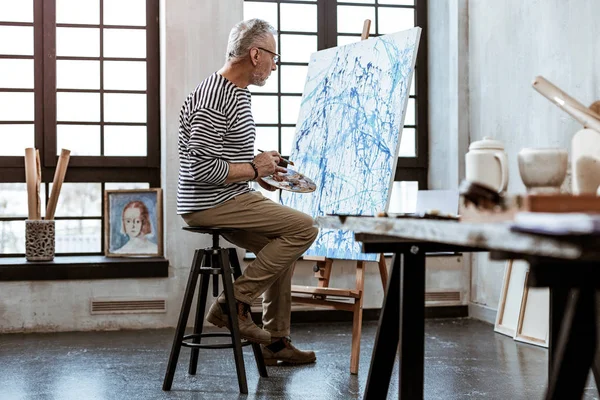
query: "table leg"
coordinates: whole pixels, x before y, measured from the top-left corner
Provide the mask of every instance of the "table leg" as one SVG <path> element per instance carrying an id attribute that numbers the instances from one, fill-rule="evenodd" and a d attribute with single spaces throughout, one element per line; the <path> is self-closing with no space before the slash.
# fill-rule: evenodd
<path id="1" fill-rule="evenodd" d="M 390 274 L 387 283 L 387 288 L 385 293 L 380 317 L 369 371 L 364 396 L 364 400 L 377 400 L 386 397 L 397 352 L 399 337 L 399 320 L 398 318 L 399 310 L 401 262 L 401 255 L 396 253 L 393 257 Z"/>
<path id="2" fill-rule="evenodd" d="M 424 381 L 424 335 L 425 299 L 425 252 L 415 245 L 408 252 L 403 254 L 400 282 L 400 333 L 399 398 L 404 399 L 423 399 Z"/>
<path id="3" fill-rule="evenodd" d="M 561 324 L 563 320 L 566 305 L 569 293 L 569 289 L 565 288 L 549 288 L 550 298 L 549 334 L 548 357 L 548 383 L 551 377 L 560 330 Z"/>
<path id="4" fill-rule="evenodd" d="M 552 370 L 548 384 L 546 395 L 546 400 L 569 399 L 581 398 L 590 368 L 593 363 L 596 351 L 596 318 L 595 289 L 589 288 L 572 289 L 566 305 L 565 312 L 562 322 L 557 344 L 554 349 Z"/>

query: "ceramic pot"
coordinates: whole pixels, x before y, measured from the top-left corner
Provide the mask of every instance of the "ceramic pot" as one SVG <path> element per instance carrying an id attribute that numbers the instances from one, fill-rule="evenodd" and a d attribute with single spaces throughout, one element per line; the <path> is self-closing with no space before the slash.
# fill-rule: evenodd
<path id="1" fill-rule="evenodd" d="M 566 176 L 568 164 L 568 150 L 560 148 L 524 148 L 518 154 L 518 162 L 520 175 L 523 182 L 529 192 L 559 192 L 562 184 Z"/>
<path id="2" fill-rule="evenodd" d="M 502 142 L 493 139 L 489 137 L 484 137 L 483 140 L 473 142 L 469 147 L 469 152 L 465 155 L 466 180 L 484 185 L 495 191 L 500 192 L 505 191 L 508 185 L 508 160 Z"/>
<path id="3" fill-rule="evenodd" d="M 575 194 L 591 194 L 596 193 L 600 186 L 600 132 L 590 129 L 581 129 L 573 137 L 571 141 L 571 169 L 573 178 L 572 183 L 572 192 Z"/>

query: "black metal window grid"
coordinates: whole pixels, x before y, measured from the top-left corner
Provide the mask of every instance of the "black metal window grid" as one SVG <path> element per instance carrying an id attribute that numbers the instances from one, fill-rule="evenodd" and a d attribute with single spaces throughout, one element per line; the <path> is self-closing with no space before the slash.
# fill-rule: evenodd
<path id="1" fill-rule="evenodd" d="M 276 145 L 279 151 L 286 157 L 287 147 L 281 145 L 290 142 L 290 133 L 295 127 L 295 123 L 282 120 L 282 102 L 289 98 L 300 98 L 303 91 L 287 92 L 284 88 L 286 67 L 308 67 L 308 62 L 287 61 L 286 49 L 281 37 L 288 35 L 317 36 L 317 51 L 337 46 L 339 38 L 360 38 L 363 19 L 353 32 L 338 32 L 338 7 L 360 7 L 374 11 L 370 36 L 381 36 L 380 21 L 380 14 L 390 10 L 411 10 L 414 15 L 414 26 L 420 26 L 422 30 L 415 70 L 414 85 L 411 89 L 410 99 L 414 102 L 414 123 L 403 125 L 406 130 L 414 130 L 415 142 L 414 156 L 399 156 L 394 181 L 407 181 L 418 182 L 419 189 L 427 189 L 428 151 L 428 89 L 427 66 L 427 0 L 399 0 L 395 1 L 375 0 L 360 2 L 325 0 L 304 1 L 284 0 L 245 0 L 245 4 L 260 6 L 266 5 L 276 10 L 275 14 L 264 12 L 273 17 L 274 21 L 264 17 L 276 26 L 277 32 L 278 51 L 282 54 L 276 73 L 276 85 L 269 91 L 251 89 L 254 103 L 256 98 L 260 104 L 262 98 L 276 99 L 276 120 L 266 123 L 257 121 L 257 139 L 262 128 L 277 129 Z M 289 30 L 286 26 L 282 26 L 282 8 L 290 5 L 312 6 L 316 11 L 316 30 Z M 244 19 L 252 17 L 254 13 L 245 12 Z M 412 116 L 407 116 L 407 120 L 413 120 Z"/>
<path id="2" fill-rule="evenodd" d="M 42 178 L 42 209 L 47 201 L 60 149 L 57 143 L 57 126 L 96 126 L 99 130 L 99 155 L 82 155 L 72 154 L 63 189 L 78 186 L 72 192 L 85 194 L 86 188 L 93 187 L 93 191 L 100 196 L 100 205 L 95 204 L 90 212 L 79 215 L 65 211 L 61 216 L 57 210 L 57 228 L 60 221 L 83 224 L 87 221 L 94 221 L 100 242 L 97 251 L 76 251 L 75 254 L 101 254 L 103 247 L 103 193 L 105 188 L 115 188 L 120 185 L 130 187 L 160 187 L 159 30 L 159 0 L 145 0 L 145 22 L 134 25 L 111 25 L 104 22 L 105 0 L 97 0 L 99 21 L 95 23 L 58 23 L 56 13 L 58 0 L 28 0 L 32 2 L 33 21 L 6 21 L 0 14 L 0 27 L 27 27 L 33 29 L 33 54 L 0 54 L 0 60 L 33 60 L 34 85 L 30 88 L 0 87 L 0 94 L 33 93 L 34 118 L 12 120 L 0 117 L 0 127 L 34 125 L 34 139 L 32 145 L 40 151 Z M 57 63 L 63 61 L 95 61 L 99 64 L 98 88 L 57 88 Z M 136 151 L 142 156 L 121 155 L 105 155 L 105 127 L 145 127 L 145 149 Z M 105 67 L 107 62 L 136 62 L 145 63 L 144 71 L 146 75 L 144 90 L 111 88 L 105 88 Z M 69 34 L 69 28 L 97 30 L 99 54 L 91 56 L 57 55 L 57 30 Z M 64 94 L 97 94 L 99 119 L 95 120 L 83 120 L 57 119 L 58 97 Z M 106 120 L 105 107 L 107 95 L 145 95 L 145 121 Z M 145 42 L 144 55 L 105 56 L 106 33 L 140 32 Z M 3 155 L 0 148 L 0 191 L 9 184 L 25 183 L 24 157 L 19 155 Z M 0 235 L 7 229 L 6 223 L 25 220 L 26 216 L 21 213 L 3 214 L 0 205 Z M 3 251 L 0 247 L 0 256 L 23 254 Z M 26 193 L 20 201 L 27 203 Z M 0 203 L 4 200 L 0 192 Z"/>

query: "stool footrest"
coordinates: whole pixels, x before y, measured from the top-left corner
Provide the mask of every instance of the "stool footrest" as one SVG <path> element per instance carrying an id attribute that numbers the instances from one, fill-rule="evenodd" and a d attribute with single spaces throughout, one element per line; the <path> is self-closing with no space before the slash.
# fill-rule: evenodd
<path id="1" fill-rule="evenodd" d="M 199 273 L 202 274 L 211 274 L 216 275 L 223 274 L 223 270 L 220 268 L 202 267 L 199 269 Z"/>
<path id="2" fill-rule="evenodd" d="M 200 334 L 192 334 L 184 335 L 183 340 L 181 343 L 182 346 L 192 348 L 217 349 L 222 349 L 233 348 L 233 344 L 229 343 L 218 344 L 214 344 L 192 343 L 184 341 L 186 340 L 191 340 L 199 338 L 216 337 L 227 337 L 231 338 L 233 336 L 228 333 L 204 333 Z M 246 346 L 252 344 L 252 343 L 246 340 L 242 340 L 241 343 L 242 346 Z"/>

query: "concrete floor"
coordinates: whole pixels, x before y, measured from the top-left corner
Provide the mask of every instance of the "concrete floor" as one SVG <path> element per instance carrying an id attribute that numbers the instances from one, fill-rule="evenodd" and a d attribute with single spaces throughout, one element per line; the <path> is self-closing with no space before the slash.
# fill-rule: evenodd
<path id="1" fill-rule="evenodd" d="M 317 353 L 317 364 L 298 367 L 267 367 L 271 377 L 259 379 L 250 347 L 244 349 L 250 395 L 239 395 L 233 358 L 230 350 L 201 350 L 197 376 L 187 376 L 188 349 L 183 349 L 171 392 L 162 392 L 161 387 L 174 330 L 155 330 L 110 332 L 0 335 L 0 400 L 33 399 L 82 400 L 105 399 L 185 399 L 190 400 L 211 399 L 304 399 L 308 400 L 361 399 L 365 386 L 376 327 L 376 322 L 364 322 L 359 376 L 349 375 L 349 364 L 351 323 L 297 324 L 293 327 L 293 340 L 299 347 L 314 349 Z M 492 326 L 475 320 L 459 319 L 455 320 L 428 320 L 426 326 L 425 399 L 457 399 L 541 399 L 546 381 L 546 349 L 516 342 L 505 336 L 494 333 Z M 398 398 L 397 369 L 395 369 L 388 398 Z M 594 383 L 589 381 L 585 399 L 598 399 Z"/>

